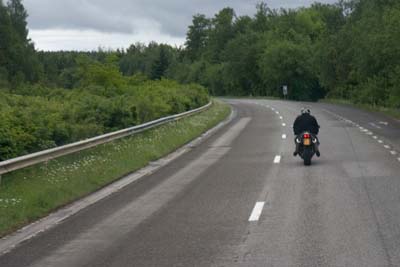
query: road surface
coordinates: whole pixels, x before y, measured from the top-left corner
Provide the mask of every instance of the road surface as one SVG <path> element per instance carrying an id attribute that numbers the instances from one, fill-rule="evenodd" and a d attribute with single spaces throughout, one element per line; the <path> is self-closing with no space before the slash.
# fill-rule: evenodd
<path id="1" fill-rule="evenodd" d="M 238 113 L 236 117 L 213 136 L 176 160 L 149 176 L 145 177 L 103 200 L 81 211 L 55 227 L 33 238 L 0 257 L 0 266 L 147 266 L 400 266 L 400 122 L 393 119 L 344 106 L 264 100 L 229 100 Z M 312 167 L 305 167 L 299 157 L 293 157 L 293 142 L 292 123 L 303 105 L 309 106 L 320 123 L 321 158 L 314 158 Z"/>

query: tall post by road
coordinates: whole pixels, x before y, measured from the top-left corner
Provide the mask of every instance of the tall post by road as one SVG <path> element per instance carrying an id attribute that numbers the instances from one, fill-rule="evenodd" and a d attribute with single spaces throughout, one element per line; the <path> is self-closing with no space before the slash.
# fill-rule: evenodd
<path id="1" fill-rule="evenodd" d="M 287 99 L 288 91 L 288 86 L 287 85 L 283 85 L 282 90 L 285 101 Z"/>

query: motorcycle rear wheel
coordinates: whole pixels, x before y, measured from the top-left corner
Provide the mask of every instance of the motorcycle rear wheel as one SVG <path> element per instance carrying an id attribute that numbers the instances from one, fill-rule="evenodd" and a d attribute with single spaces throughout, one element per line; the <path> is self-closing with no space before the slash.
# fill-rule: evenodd
<path id="1" fill-rule="evenodd" d="M 310 148 L 305 148 L 303 152 L 303 153 L 302 157 L 303 155 L 304 164 L 305 166 L 309 166 L 311 165 L 311 161 L 313 154 L 314 154 L 312 149 Z"/>

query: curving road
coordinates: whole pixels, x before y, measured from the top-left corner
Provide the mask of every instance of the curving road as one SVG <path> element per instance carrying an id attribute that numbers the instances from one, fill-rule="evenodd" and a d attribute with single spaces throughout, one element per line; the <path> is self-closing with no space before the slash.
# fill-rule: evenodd
<path id="1" fill-rule="evenodd" d="M 62 223 L 20 245 L 0 257 L 0 266 L 266 266 L 400 266 L 400 122 L 381 115 L 358 110 L 345 106 L 265 100 L 229 100 L 238 115 L 214 135 L 171 163 L 67 219 Z M 311 167 L 305 167 L 299 158 L 293 157 L 293 137 L 291 126 L 300 109 L 304 105 L 310 106 L 321 126 L 321 158 L 315 158 Z"/>

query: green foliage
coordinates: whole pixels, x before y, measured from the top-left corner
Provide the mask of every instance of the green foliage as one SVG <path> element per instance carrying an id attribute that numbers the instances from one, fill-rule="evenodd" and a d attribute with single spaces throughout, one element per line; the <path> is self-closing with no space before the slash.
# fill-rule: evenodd
<path id="1" fill-rule="evenodd" d="M 224 50 L 227 43 L 230 40 L 234 37 L 234 21 L 235 13 L 233 9 L 229 8 L 224 8 L 217 14 L 215 16 L 212 20 L 211 29 L 208 33 L 207 44 L 207 48 L 205 52 L 205 55 L 208 60 L 213 63 L 220 63 L 222 59 L 221 54 Z"/>
<path id="2" fill-rule="evenodd" d="M 282 97 L 282 85 L 289 85 L 289 99 L 300 100 L 316 100 L 324 97 L 345 99 L 356 103 L 400 109 L 400 2 L 396 0 L 342 0 L 335 4 L 315 3 L 307 8 L 271 10 L 265 2 L 258 3 L 256 13 L 253 17 L 236 15 L 233 9 L 226 7 L 210 18 L 200 14 L 195 15 L 188 29 L 185 46 L 179 48 L 153 42 L 147 45 L 140 43 L 132 44 L 127 50 L 80 52 L 36 52 L 28 36 L 26 20 L 27 14 L 20 0 L 10 0 L 7 5 L 0 0 L 0 160 L 85 138 L 199 106 L 207 102 L 207 92 L 193 83 L 202 84 L 212 95 L 261 96 Z M 184 85 L 179 84 L 166 79 L 176 80 Z"/>
<path id="3" fill-rule="evenodd" d="M 77 58 L 77 62 L 78 66 L 76 76 L 79 82 L 80 87 L 86 87 L 90 85 L 98 86 L 102 86 L 106 89 L 114 89 L 121 88 L 126 86 L 126 82 L 124 78 L 119 71 L 118 66 L 115 62 L 114 57 L 111 53 L 106 59 L 107 63 L 103 64 L 97 61 L 91 60 L 87 56 L 82 56 Z"/>
<path id="4" fill-rule="evenodd" d="M 201 106 L 208 102 L 208 96 L 205 89 L 196 85 L 181 85 L 175 82 L 167 80 L 157 81 L 137 80 L 133 82 L 133 77 L 123 78 L 119 72 L 110 71 L 111 66 L 95 64 L 85 66 L 88 72 L 83 77 L 81 81 L 83 87 L 70 90 L 49 88 L 38 85 L 34 86 L 26 85 L 10 93 L 0 91 L 0 161 L 25 154 L 65 144 L 149 121 L 164 116 L 178 113 Z M 114 73 L 117 77 L 109 77 Z"/>
<path id="5" fill-rule="evenodd" d="M 164 79 L 168 74 L 170 65 L 176 65 L 178 50 L 164 44 L 151 43 L 147 46 L 140 44 L 133 45 L 127 50 L 107 51 L 100 49 L 94 52 L 36 52 L 29 39 L 26 20 L 28 15 L 20 0 L 9 0 L 7 6 L 0 0 L 0 161 L 33 152 L 65 144 L 149 121 L 164 116 L 183 112 L 208 103 L 208 95 L 205 89 L 193 84 L 183 85 Z"/>
<path id="6" fill-rule="evenodd" d="M 21 0 L 10 0 L 8 3 L 8 8 L 10 16 L 12 26 L 15 31 L 18 35 L 21 40 L 26 40 L 28 35 L 27 24 L 26 20 L 27 20 L 28 15 L 24 7 L 21 2 Z"/>
<path id="7" fill-rule="evenodd" d="M 314 86 L 318 86 L 318 82 L 312 73 L 311 67 L 308 59 L 311 55 L 311 51 L 309 51 L 307 46 L 303 46 L 297 43 L 289 41 L 281 41 L 268 46 L 260 59 L 260 70 L 262 73 L 262 80 L 265 85 L 266 93 L 267 95 L 276 96 L 280 96 L 281 85 L 286 84 L 291 90 L 291 98 L 300 100 L 303 99 L 312 99 Z"/>
<path id="8" fill-rule="evenodd" d="M 3 175 L 0 193 L 0 236 L 3 236 L 13 230 L 32 221 L 44 216 L 53 210 L 102 187 L 131 172 L 138 170 L 149 163 L 175 150 L 201 134 L 218 123 L 229 115 L 230 109 L 228 105 L 217 102 L 210 108 L 198 114 L 154 128 L 136 135 L 118 140 L 86 150 L 33 166 L 19 170 Z"/>
<path id="9" fill-rule="evenodd" d="M 199 14 L 194 16 L 193 17 L 192 25 L 190 25 L 187 33 L 186 43 L 186 53 L 188 58 L 192 61 L 199 59 L 200 55 L 204 52 L 206 45 L 210 25 L 210 20 L 203 15 Z"/>
<path id="10" fill-rule="evenodd" d="M 330 60 L 335 60 L 331 72 L 337 76 L 323 74 L 322 83 L 329 85 L 329 97 L 346 97 L 354 102 L 399 108 L 400 99 L 396 93 L 398 90 L 398 69 L 400 65 L 400 50 L 398 44 L 400 41 L 400 34 L 398 30 L 398 25 L 400 25 L 400 3 L 397 1 L 389 1 L 368 0 L 364 1 L 353 1 L 353 6 L 352 13 L 346 18 L 346 22 L 343 26 L 336 34 L 332 34 L 326 43 L 331 52 L 329 56 Z M 336 93 L 340 90 L 340 94 Z"/>
<path id="11" fill-rule="evenodd" d="M 0 1 L 0 86 L 6 84 L 14 88 L 25 81 L 30 82 L 36 82 L 42 77 L 42 68 L 38 60 L 32 42 L 27 38 L 28 34 L 27 23 L 27 13 L 20 0 L 10 0 L 6 7 L 2 1 Z"/>
<path id="12" fill-rule="evenodd" d="M 151 76 L 150 78 L 154 80 L 158 80 L 165 76 L 165 75 L 170 63 L 168 58 L 166 50 L 166 46 L 162 45 L 163 46 L 160 46 L 159 54 L 158 58 L 154 61 L 151 70 Z"/>
<path id="13" fill-rule="evenodd" d="M 400 2 L 393 0 L 349 0 L 331 4 L 315 3 L 307 8 L 271 10 L 265 2 L 258 3 L 255 17 L 237 17 L 232 9 L 228 8 L 223 9 L 211 18 L 198 14 L 193 17 L 193 24 L 188 28 L 186 48 L 183 52 L 184 58 L 178 63 L 172 65 L 169 77 L 174 78 L 182 82 L 197 82 L 207 87 L 210 93 L 217 95 L 253 95 L 282 97 L 282 85 L 289 85 L 289 98 L 297 100 L 316 100 L 323 97 L 346 98 L 358 103 L 396 107 L 400 105 L 399 90 L 400 46 Z"/>

